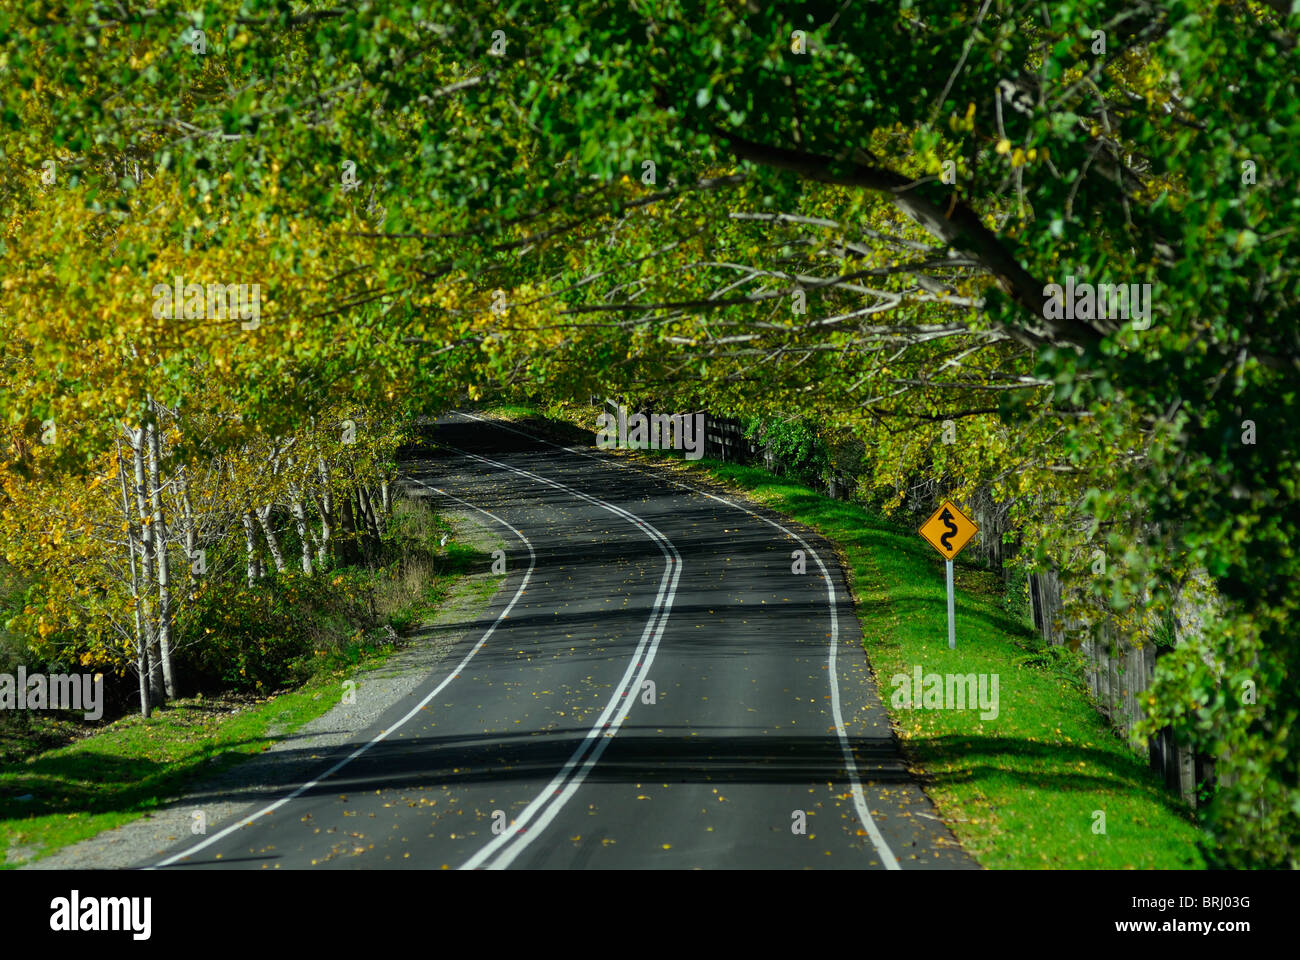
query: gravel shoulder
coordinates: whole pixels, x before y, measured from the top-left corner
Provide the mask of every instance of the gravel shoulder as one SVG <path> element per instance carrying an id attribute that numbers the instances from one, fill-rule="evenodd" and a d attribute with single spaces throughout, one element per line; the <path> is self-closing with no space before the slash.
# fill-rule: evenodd
<path id="1" fill-rule="evenodd" d="M 374 723 L 390 706 L 413 690 L 478 626 L 479 617 L 498 591 L 503 578 L 485 572 L 466 575 L 455 582 L 437 616 L 405 638 L 410 645 L 356 677 L 355 703 L 340 703 L 295 731 L 273 731 L 278 740 L 268 749 L 189 787 L 184 794 L 134 821 L 65 848 L 19 869 L 114 869 L 138 866 L 190 834 L 195 810 L 204 812 L 209 833 L 253 803 L 269 803 L 285 793 L 285 781 L 304 782 L 320 771 L 327 756 Z M 469 513 L 449 511 L 443 514 L 454 525 L 457 540 L 487 554 L 504 545 L 500 537 L 486 522 Z"/>

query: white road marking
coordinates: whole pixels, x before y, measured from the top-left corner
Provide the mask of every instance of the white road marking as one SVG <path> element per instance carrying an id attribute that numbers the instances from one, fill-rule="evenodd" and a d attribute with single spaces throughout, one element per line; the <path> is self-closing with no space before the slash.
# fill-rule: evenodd
<path id="1" fill-rule="evenodd" d="M 546 828 L 580 786 L 629 713 L 634 699 L 629 693 L 639 689 L 653 662 L 671 610 L 681 572 L 681 557 L 669 538 L 647 521 L 622 508 L 540 475 L 443 444 L 444 448 L 545 484 L 600 507 L 634 524 L 651 538 L 665 555 L 665 571 L 646 626 L 626 669 L 604 710 L 560 771 L 512 822 L 507 830 L 494 838 L 459 869 L 475 869 L 485 865 L 489 869 L 503 869 L 511 864 Z M 526 832 L 521 832 L 536 817 L 537 825 Z"/>
<path id="2" fill-rule="evenodd" d="M 490 422 L 503 429 L 556 448 L 635 471 L 659 480 L 663 480 L 744 512 L 783 532 L 801 545 L 814 559 L 822 574 L 827 587 L 831 624 L 831 637 L 828 658 L 833 720 L 851 784 L 855 808 L 867 834 L 887 870 L 900 870 L 901 866 L 879 830 L 868 808 L 842 716 L 837 671 L 837 650 L 839 643 L 839 625 L 836 607 L 837 597 L 829 571 L 816 551 L 801 537 L 781 524 L 762 516 L 742 505 L 676 480 L 576 448 L 567 448 L 496 421 L 490 421 L 468 414 L 463 415 L 482 422 Z"/>
<path id="3" fill-rule="evenodd" d="M 532 545 L 520 531 L 494 514 L 413 478 L 412 482 L 458 502 L 489 517 L 507 528 L 518 537 L 529 552 L 529 565 L 513 597 L 475 645 L 451 673 L 402 718 L 354 751 L 316 778 L 301 785 L 279 800 L 248 816 L 193 846 L 162 861 L 149 869 L 168 866 L 189 857 L 238 830 L 269 814 L 328 778 L 404 725 L 455 679 L 464 669 L 508 615 L 524 591 L 534 569 L 536 558 Z"/>

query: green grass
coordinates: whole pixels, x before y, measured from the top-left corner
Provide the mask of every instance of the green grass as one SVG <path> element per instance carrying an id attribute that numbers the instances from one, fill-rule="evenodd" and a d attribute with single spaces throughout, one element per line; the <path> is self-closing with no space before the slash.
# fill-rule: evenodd
<path id="1" fill-rule="evenodd" d="M 1204 869 L 1197 831 L 1185 806 L 1108 726 L 1069 671 L 1051 668 L 1054 659 L 1040 655 L 1041 641 L 1003 607 L 1003 584 L 999 575 L 959 561 L 955 566 L 957 648 L 948 650 L 944 561 L 914 532 L 850 503 L 833 500 L 760 470 L 702 461 L 695 465 L 837 543 L 844 553 L 870 663 L 911 764 L 922 774 L 926 789 L 968 853 L 990 868 L 1069 868 Z M 999 675 L 999 715 L 984 721 L 976 710 L 894 708 L 892 677 L 911 674 L 917 664 L 927 673 Z M 1105 816 L 1105 834 L 1092 832 L 1098 810 Z"/>
<path id="2" fill-rule="evenodd" d="M 134 820 L 159 807 L 190 785 L 270 746 L 333 707 L 341 699 L 342 681 L 381 663 L 398 650 L 397 646 L 361 637 L 319 652 L 313 661 L 314 674 L 296 690 L 267 698 L 250 694 L 178 700 L 157 709 L 148 720 L 134 714 L 115 721 L 102 731 L 56 748 L 40 751 L 51 739 L 76 723 L 51 717 L 29 728 L 9 730 L 7 759 L 0 771 L 0 869 L 10 869 Z M 420 570 L 427 578 L 417 594 L 395 593 L 393 609 L 384 618 L 400 631 L 434 619 L 456 590 L 455 611 L 482 608 L 496 592 L 502 577 L 468 581 L 465 575 L 490 563 L 490 555 L 453 540 L 432 568 Z"/>
<path id="3" fill-rule="evenodd" d="M 525 419 L 541 415 L 537 408 L 524 404 L 502 402 L 490 404 L 485 408 L 485 412 L 504 419 Z"/>
<path id="4" fill-rule="evenodd" d="M 401 608 L 388 614 L 386 620 L 399 634 L 408 631 L 436 614 L 446 600 L 455 584 L 466 574 L 474 569 L 489 566 L 492 561 L 491 554 L 476 550 L 467 545 L 453 541 L 447 545 L 445 555 L 440 558 L 435 575 L 430 577 L 425 587 L 416 598 Z M 498 582 L 494 579 L 485 584 L 486 589 L 495 591 Z"/>
<path id="5" fill-rule="evenodd" d="M 342 680 L 350 671 L 340 669 L 320 674 L 295 691 L 259 702 L 237 714 L 202 699 L 180 700 L 158 710 L 147 720 L 137 715 L 119 719 L 103 732 L 0 770 L 0 853 L 25 850 L 25 860 L 39 859 L 63 847 L 131 821 L 161 805 L 199 775 L 207 776 L 248 755 L 269 749 L 274 740 L 328 711 L 341 698 Z M 381 661 L 387 654 L 386 650 L 356 655 L 359 666 Z"/>
<path id="6" fill-rule="evenodd" d="M 914 532 L 855 504 L 829 499 L 802 485 L 757 469 L 704 460 L 689 462 L 663 452 L 620 455 L 662 462 L 671 457 L 674 470 L 701 471 L 823 535 L 842 549 L 869 660 L 910 764 L 966 851 L 988 868 L 1204 869 L 1199 833 L 1186 807 L 1110 728 L 1070 669 L 1069 655 L 1054 648 L 1048 650 L 1021 617 L 1008 613 L 1001 577 L 959 560 L 955 568 L 957 649 L 947 650 L 946 596 L 943 559 Z M 905 709 L 892 707 L 893 676 L 912 673 L 917 664 L 927 673 L 999 675 L 999 712 L 995 719 L 981 720 L 977 710 Z M 539 411 L 521 406 L 510 419 L 527 421 L 543 416 Z M 1096 811 L 1105 813 L 1105 834 L 1093 833 Z"/>
<path id="7" fill-rule="evenodd" d="M 554 404 L 545 409 L 522 403 L 493 402 L 479 407 L 479 412 L 483 415 L 515 423 L 524 428 L 545 436 L 553 441 L 569 444 L 586 443 L 594 445 L 596 434 L 596 418 L 604 409 L 576 404 Z"/>

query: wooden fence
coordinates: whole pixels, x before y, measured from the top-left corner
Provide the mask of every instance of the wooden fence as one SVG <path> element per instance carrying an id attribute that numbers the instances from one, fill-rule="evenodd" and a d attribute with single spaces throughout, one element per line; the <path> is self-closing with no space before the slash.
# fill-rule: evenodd
<path id="1" fill-rule="evenodd" d="M 1086 683 L 1099 711 L 1106 716 L 1116 731 L 1139 752 L 1145 752 L 1152 767 L 1160 772 L 1167 786 L 1180 794 L 1185 801 L 1194 806 L 1198 803 L 1198 785 L 1213 778 L 1213 758 L 1195 752 L 1168 726 L 1142 743 L 1132 740 L 1133 730 L 1142 716 L 1141 699 L 1154 680 L 1156 661 L 1163 652 L 1149 639 L 1139 647 L 1105 621 L 1090 627 L 1064 616 L 1061 582 L 1056 573 L 1051 571 L 1040 574 L 1029 574 L 1028 588 L 1035 627 L 1050 645 L 1071 645 L 1084 656 Z"/>

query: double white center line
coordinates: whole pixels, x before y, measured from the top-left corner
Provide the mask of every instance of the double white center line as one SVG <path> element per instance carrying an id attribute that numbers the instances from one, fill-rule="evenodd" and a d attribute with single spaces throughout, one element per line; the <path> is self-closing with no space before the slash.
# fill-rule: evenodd
<path id="1" fill-rule="evenodd" d="M 826 584 L 831 631 L 828 647 L 828 668 L 833 724 L 843 755 L 856 811 L 867 835 L 886 870 L 901 870 L 901 865 L 871 815 L 841 710 L 837 657 L 840 635 L 834 581 L 817 551 L 800 536 L 785 526 L 742 505 L 679 481 L 576 448 L 567 448 L 507 425 L 477 417 L 471 414 L 461 414 L 476 422 L 489 423 L 496 427 L 556 448 L 664 481 L 739 510 L 785 534 L 796 542 L 814 559 Z"/>
<path id="2" fill-rule="evenodd" d="M 508 827 L 463 865 L 460 869 L 503 869 L 509 866 L 550 823 L 579 788 L 625 720 L 655 658 L 669 615 L 681 573 L 681 556 L 668 537 L 647 521 L 620 507 L 559 482 L 513 466 L 450 447 L 444 447 L 461 455 L 549 486 L 608 511 L 633 524 L 654 541 L 664 555 L 665 567 L 649 618 L 625 671 L 601 714 L 560 771 Z"/>

